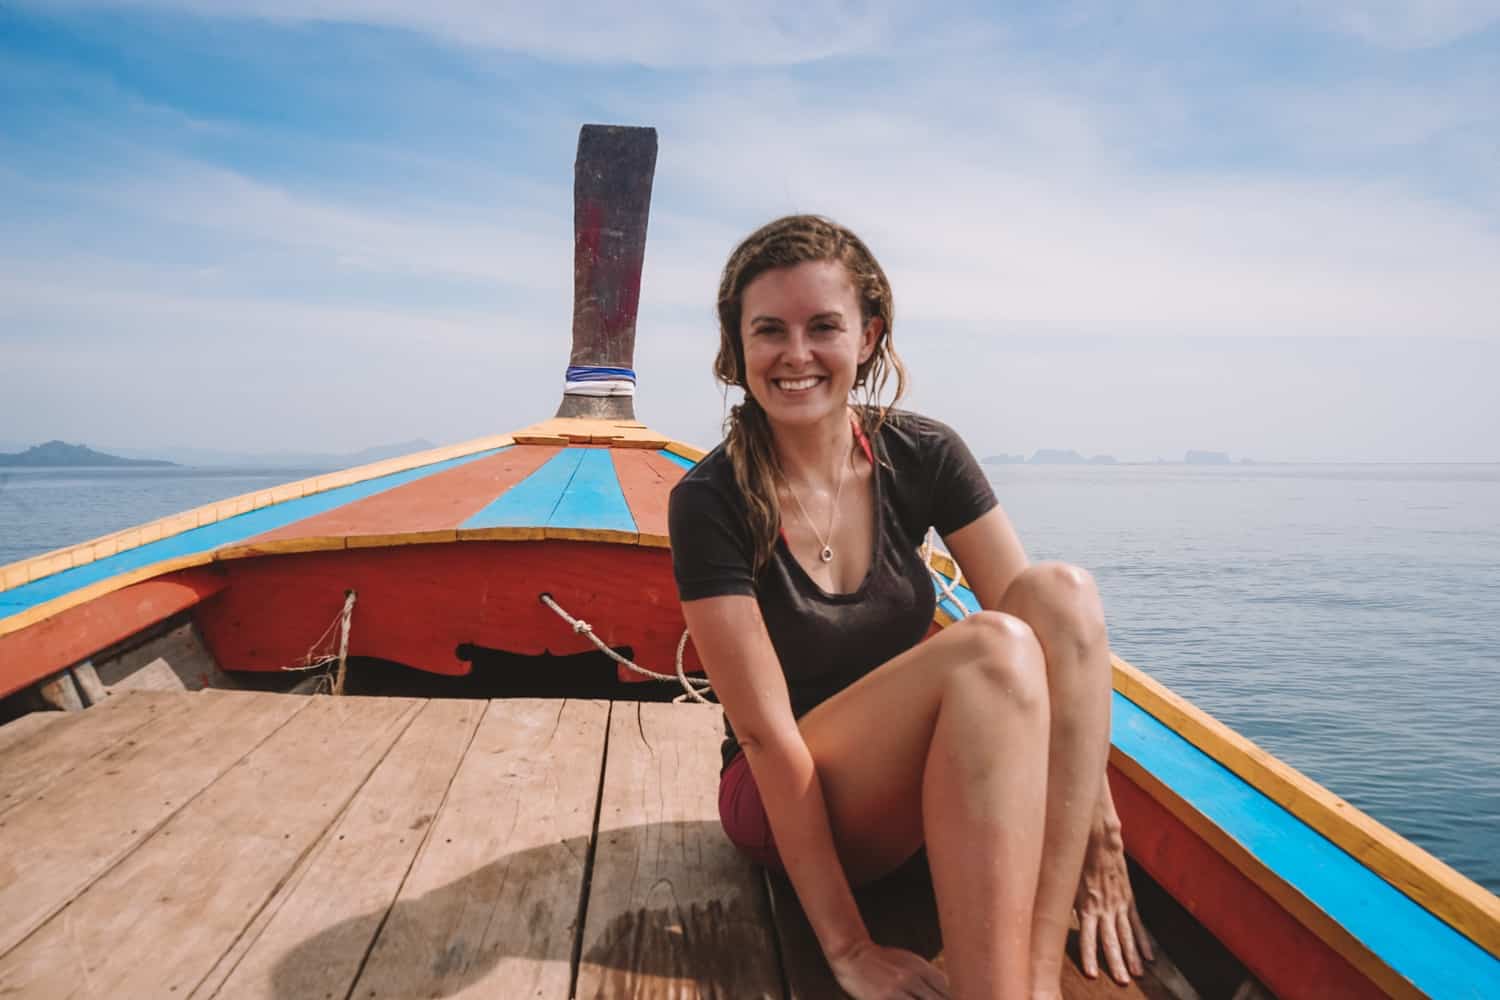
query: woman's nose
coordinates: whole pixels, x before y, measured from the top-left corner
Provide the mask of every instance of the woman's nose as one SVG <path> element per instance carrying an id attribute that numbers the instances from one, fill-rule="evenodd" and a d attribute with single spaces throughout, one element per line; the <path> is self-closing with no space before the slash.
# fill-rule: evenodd
<path id="1" fill-rule="evenodd" d="M 805 330 L 799 327 L 793 327 L 789 330 L 785 346 L 785 359 L 792 362 L 803 362 L 811 360 L 812 354 L 810 341 Z"/>

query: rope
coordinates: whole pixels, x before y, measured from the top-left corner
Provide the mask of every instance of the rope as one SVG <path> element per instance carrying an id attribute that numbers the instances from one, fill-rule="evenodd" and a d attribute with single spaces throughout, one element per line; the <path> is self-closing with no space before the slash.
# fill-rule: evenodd
<path id="1" fill-rule="evenodd" d="M 701 695 L 712 688 L 707 678 L 690 678 L 686 676 L 683 662 L 689 634 L 685 628 L 676 650 L 674 675 L 663 674 L 640 666 L 616 652 L 598 638 L 590 624 L 569 614 L 546 592 L 539 595 L 539 601 L 554 612 L 571 626 L 575 633 L 586 636 L 598 649 L 612 660 L 639 675 L 657 681 L 677 681 L 685 693 L 674 698 L 674 702 L 690 700 L 705 704 L 713 704 Z"/>
<path id="2" fill-rule="evenodd" d="M 329 689 L 335 694 L 342 694 L 347 665 L 347 659 L 353 609 L 357 598 L 356 592 L 352 589 L 347 591 L 344 603 L 340 611 L 320 636 L 310 647 L 301 664 L 281 667 L 286 671 L 312 671 L 337 662 L 337 669 Z M 337 652 L 318 653 L 319 648 L 327 642 L 336 628 L 340 631 Z M 319 678 L 319 684 L 325 678 Z"/>
<path id="3" fill-rule="evenodd" d="M 578 365 L 566 369 L 564 394 L 571 395 L 611 397 L 616 396 L 633 396 L 637 379 L 633 369 L 625 367 Z"/>
<path id="4" fill-rule="evenodd" d="M 960 618 L 967 618 L 970 613 L 964 603 L 956 596 L 955 591 L 963 582 L 962 568 L 954 560 L 955 575 L 951 581 L 932 565 L 935 550 L 933 531 L 930 527 L 919 550 L 928 571 L 938 585 L 943 595 L 939 602 L 945 599 L 949 601 L 958 609 Z"/>

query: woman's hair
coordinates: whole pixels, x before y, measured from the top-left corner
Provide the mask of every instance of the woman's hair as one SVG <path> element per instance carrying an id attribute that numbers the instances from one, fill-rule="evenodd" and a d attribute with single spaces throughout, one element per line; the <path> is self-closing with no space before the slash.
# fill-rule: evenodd
<path id="1" fill-rule="evenodd" d="M 882 322 L 872 355 L 856 369 L 855 389 L 862 391 L 862 405 L 858 409 L 865 434 L 873 441 L 887 415 L 887 409 L 905 394 L 906 369 L 892 346 L 893 302 L 889 281 L 873 254 L 852 231 L 830 220 L 815 215 L 795 215 L 778 219 L 753 232 L 731 254 L 723 271 L 717 301 L 721 341 L 713 369 L 720 382 L 745 389 L 745 402 L 731 408 L 725 429 L 725 448 L 739 488 L 746 500 L 754 548 L 754 571 L 757 575 L 770 559 L 782 521 L 775 482 L 779 469 L 767 416 L 747 387 L 741 326 L 743 295 L 748 285 L 764 272 L 810 262 L 834 261 L 845 265 L 860 304 L 862 330 L 873 318 Z M 897 382 L 889 405 L 879 400 L 892 374 Z"/>

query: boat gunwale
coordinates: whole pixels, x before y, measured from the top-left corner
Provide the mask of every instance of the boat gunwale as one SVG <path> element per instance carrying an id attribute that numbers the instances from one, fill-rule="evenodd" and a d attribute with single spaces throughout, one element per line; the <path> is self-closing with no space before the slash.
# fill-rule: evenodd
<path id="1" fill-rule="evenodd" d="M 1500 897 L 1267 751 L 1112 652 L 1112 690 L 1342 850 L 1368 870 L 1490 956 L 1500 959 Z M 1266 871 L 1278 882 L 1297 892 L 1281 875 L 1257 862 L 1253 871 L 1224 856 L 1260 885 Z M 951 582 L 957 569 L 946 553 L 933 552 L 933 566 Z M 971 591 L 959 584 L 954 591 L 969 611 L 979 607 Z M 946 626 L 959 619 L 942 601 L 937 613 Z M 1305 920 L 1306 925 L 1342 954 L 1338 940 L 1330 940 Z M 1172 803 L 1146 789 L 1160 803 L 1172 811 Z M 1203 816 L 1199 823 L 1220 826 Z M 1120 753 L 1112 746 L 1112 762 Z"/>

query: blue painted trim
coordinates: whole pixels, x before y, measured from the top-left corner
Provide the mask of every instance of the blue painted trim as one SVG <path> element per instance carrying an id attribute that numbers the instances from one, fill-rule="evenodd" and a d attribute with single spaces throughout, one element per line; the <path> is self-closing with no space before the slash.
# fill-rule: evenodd
<path id="1" fill-rule="evenodd" d="M 1114 693 L 1112 742 L 1331 918 L 1400 975 L 1432 998 L 1500 998 L 1500 960 L 1405 895 L 1348 853 L 1118 692 Z M 954 593 L 970 612 L 980 606 L 969 588 L 958 587 Z M 945 611 L 958 618 L 952 601 L 941 602 Z"/>
<path id="2" fill-rule="evenodd" d="M 468 519 L 461 528 L 518 527 L 542 527 L 547 525 L 588 449 L 578 448 L 564 448 L 536 470 Z"/>
<path id="3" fill-rule="evenodd" d="M 969 589 L 961 585 L 954 589 L 954 595 L 968 613 L 974 613 L 981 610 L 977 599 Z M 935 595 L 939 600 L 939 605 L 951 618 L 956 619 L 963 617 L 958 607 L 952 599 L 943 598 L 943 589 L 934 578 L 933 583 Z"/>
<path id="4" fill-rule="evenodd" d="M 1112 741 L 1121 752 L 1127 754 L 1350 933 L 1390 967 L 1432 997 L 1500 997 L 1500 961 L 1381 878 L 1349 854 L 1129 700 L 1114 693 Z"/>
<path id="5" fill-rule="evenodd" d="M 286 501 L 177 534 L 0 593 L 0 618 L 9 616 L 103 580 L 165 560 L 212 551 L 405 484 L 505 450 L 501 448 L 443 461 Z"/>
<path id="6" fill-rule="evenodd" d="M 686 458 L 670 451 L 663 449 L 657 453 L 676 463 L 685 469 L 690 469 L 697 465 L 695 461 Z"/>
<path id="7" fill-rule="evenodd" d="M 583 457 L 546 524 L 555 528 L 592 528 L 636 532 L 636 525 L 620 484 L 610 451 L 606 449 L 580 449 Z"/>

